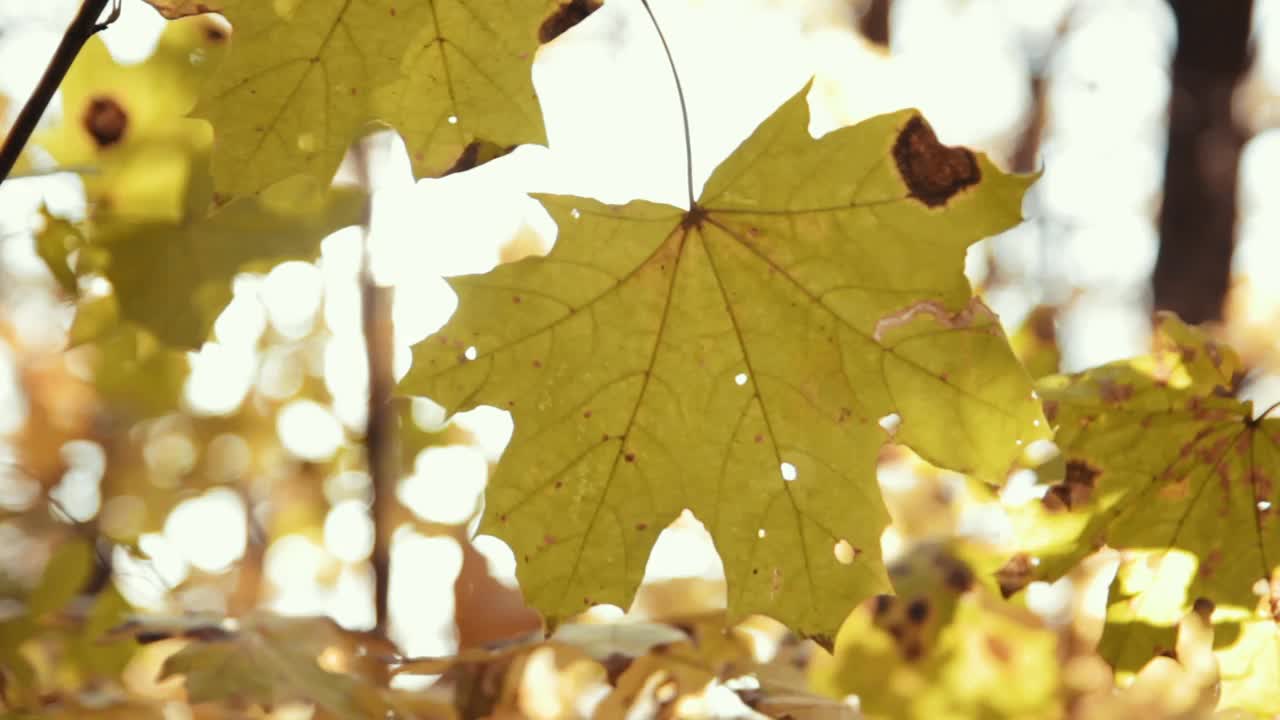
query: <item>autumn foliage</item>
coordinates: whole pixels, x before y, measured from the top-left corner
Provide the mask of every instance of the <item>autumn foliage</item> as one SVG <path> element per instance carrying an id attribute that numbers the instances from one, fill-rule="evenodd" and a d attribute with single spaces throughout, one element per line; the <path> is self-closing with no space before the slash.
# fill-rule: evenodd
<path id="1" fill-rule="evenodd" d="M 1234 351 L 1169 314 L 1157 316 L 1151 354 L 1064 376 L 1042 311 L 1011 338 L 963 272 L 968 247 L 1023 221 L 1023 197 L 1037 178 L 1005 172 L 984 154 L 942 144 L 919 111 L 903 110 L 813 137 L 807 86 L 799 88 L 726 157 L 685 206 L 537 195 L 558 232 L 553 249 L 448 280 L 459 306 L 445 326 L 417 344 L 394 399 L 367 412 L 390 420 L 392 440 L 343 435 L 341 451 L 321 461 L 292 456 L 277 435 L 279 416 L 293 398 L 325 398 L 330 389 L 304 371 L 326 338 L 263 337 L 281 386 L 214 417 L 190 412 L 181 399 L 191 360 L 227 311 L 236 278 L 292 260 L 315 261 L 326 236 L 371 222 L 362 137 L 389 128 L 403 139 L 415 179 L 463 174 L 547 135 L 530 73 L 540 47 L 579 30 L 600 4 L 584 0 L 361 0 L 150 2 L 169 22 L 151 58 L 126 67 L 91 39 L 62 85 L 62 119 L 33 140 L 59 166 L 84 168 L 85 217 L 43 211 L 35 248 L 75 313 L 65 351 L 30 349 L 6 326 L 0 334 L 17 358 L 28 421 L 12 441 L 31 499 L 0 518 L 50 551 L 40 568 L 0 578 L 8 604 L 0 618 L 0 707 L 12 717 L 193 717 L 458 718 L 572 717 L 1181 718 L 1280 714 L 1279 424 L 1236 397 L 1244 371 Z M 318 533 L 331 506 L 354 500 L 373 506 L 377 549 L 412 531 L 460 550 L 453 588 L 455 653 L 408 658 L 380 615 L 374 628 L 268 610 L 262 580 L 272 539 Z M 337 480 L 392 444 L 394 464 L 411 467 L 420 450 L 469 442 L 468 432 L 446 418 L 485 405 L 509 412 L 515 429 L 475 511 L 462 523 L 427 522 L 396 502 L 396 484 L 355 490 Z M 191 576 L 191 592 L 162 612 L 131 606 L 112 579 L 163 560 L 146 541 L 185 499 L 212 494 L 254 509 L 235 566 Z M 643 582 L 651 552 L 664 530 L 700 525 L 718 552 L 724 577 Z M 61 510 L 56 488 L 85 444 L 102 456 L 102 511 L 85 518 Z M 518 588 L 498 580 L 474 539 L 499 538 L 513 553 Z M 998 541 L 960 532 L 962 515 L 995 512 L 1008 529 Z M 413 398 L 430 399 L 447 417 L 423 424 Z M 1086 612 L 1087 595 L 1110 586 L 1103 618 Z M 1030 492 L 1003 492 L 1013 476 L 1030 477 Z"/>

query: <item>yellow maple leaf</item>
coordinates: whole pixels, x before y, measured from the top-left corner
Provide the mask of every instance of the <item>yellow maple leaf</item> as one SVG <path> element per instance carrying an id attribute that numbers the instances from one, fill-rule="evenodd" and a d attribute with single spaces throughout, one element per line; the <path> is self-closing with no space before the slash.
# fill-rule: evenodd
<path id="1" fill-rule="evenodd" d="M 554 622 L 598 602 L 627 606 L 659 532 L 686 507 L 705 523 L 725 564 L 730 619 L 766 612 L 808 635 L 830 636 L 852 604 L 887 587 L 879 541 L 888 518 L 873 474 L 883 417 L 899 415 L 896 437 L 932 462 L 999 482 L 1025 444 L 1048 435 L 1027 375 L 1015 359 L 993 313 L 973 297 L 961 269 L 967 245 L 1016 224 L 1029 178 L 1004 175 L 982 155 L 943 146 L 914 110 L 890 114 L 815 139 L 808 133 L 808 109 L 803 91 L 782 106 L 718 168 L 691 211 L 640 201 L 619 207 L 574 197 L 542 197 L 562 233 L 552 253 L 452 281 L 460 308 L 446 328 L 417 346 L 403 391 L 430 396 L 453 412 L 486 403 L 513 412 L 516 432 L 489 486 L 482 529 L 511 543 L 526 596 Z"/>
<path id="2" fill-rule="evenodd" d="M 472 166 L 522 143 L 545 143 L 545 133 L 530 74 L 535 51 L 598 7 L 600 2 L 532 0 L 436 0 L 427 3 L 398 0 L 317 0 L 266 3 L 259 0 L 149 0 L 167 18 L 199 12 L 221 12 L 231 21 L 236 33 L 228 59 L 203 92 L 194 115 L 210 120 L 217 136 L 212 167 L 219 192 L 249 194 L 300 171 L 327 180 L 354 139 L 379 125 L 392 126 L 405 138 L 417 177 L 437 176 Z"/>
<path id="3" fill-rule="evenodd" d="M 1112 589 L 1101 652 L 1124 675 L 1131 675 L 1156 655 L 1173 650 L 1178 621 L 1196 607 L 1212 613 L 1216 649 L 1222 669 L 1223 707 L 1269 713 L 1280 712 L 1280 638 L 1275 627 L 1280 610 L 1280 534 L 1276 530 L 1276 505 L 1280 503 L 1280 420 L 1256 418 L 1251 404 L 1231 397 L 1243 374 L 1236 353 L 1166 312 L 1157 318 L 1155 351 L 1149 356 L 1112 363 L 1077 375 L 1047 377 L 1038 385 L 1050 417 L 1059 427 L 1056 439 L 1064 458 L 1062 480 L 1050 487 L 1043 501 L 1027 508 L 1020 521 L 1030 532 L 1023 535 L 1029 553 L 1053 557 L 1051 576 L 1067 570 L 1072 562 L 1103 543 L 1126 552 Z"/>

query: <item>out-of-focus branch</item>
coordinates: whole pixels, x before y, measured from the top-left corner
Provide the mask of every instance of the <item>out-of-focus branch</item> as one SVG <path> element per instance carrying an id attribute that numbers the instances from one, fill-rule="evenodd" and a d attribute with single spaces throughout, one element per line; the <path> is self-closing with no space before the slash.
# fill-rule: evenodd
<path id="1" fill-rule="evenodd" d="M 0 149 L 0 185 L 8 177 L 58 87 L 86 42 L 95 34 L 119 17 L 120 7 L 119 0 L 84 0 L 78 13 L 68 27 L 40 81 L 24 106 Z M 98 21 L 109 2 L 114 2 L 111 14 L 103 22 Z"/>
<path id="2" fill-rule="evenodd" d="M 394 387 L 392 313 L 393 288 L 379 285 L 372 274 L 370 242 L 372 195 L 369 145 L 361 140 L 354 149 L 356 171 L 362 186 L 368 194 L 363 222 L 364 244 L 359 280 L 361 292 L 362 319 L 369 383 L 366 429 L 364 440 L 365 456 L 373 492 L 372 511 L 375 532 L 371 561 L 374 574 L 376 630 L 384 634 L 389 630 L 388 600 L 389 596 L 391 523 L 395 515 L 395 493 L 398 476 L 396 444 L 396 418 L 391 400 Z"/>
<path id="3" fill-rule="evenodd" d="M 1224 299 L 1228 286 L 1236 220 L 1236 192 L 1239 158 L 1247 135 L 1232 118 L 1232 98 L 1249 65 L 1248 43 L 1253 0 L 1210 4 L 1200 0 L 1171 0 L 1178 24 L 1178 45 L 1173 63 L 1170 119 L 1163 200 L 1159 223 L 1161 242 L 1153 279 L 1155 307 L 1176 311 L 1186 322 L 1197 323 L 1221 319 Z"/>
<path id="4" fill-rule="evenodd" d="M 858 26 L 860 31 L 868 41 L 880 46 L 885 47 L 889 46 L 890 28 L 891 0 L 869 0 L 864 6 L 858 21 Z"/>

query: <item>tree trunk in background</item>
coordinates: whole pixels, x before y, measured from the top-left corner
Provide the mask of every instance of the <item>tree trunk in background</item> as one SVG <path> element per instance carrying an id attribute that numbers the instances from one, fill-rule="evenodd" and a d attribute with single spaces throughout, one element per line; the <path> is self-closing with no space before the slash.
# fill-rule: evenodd
<path id="1" fill-rule="evenodd" d="M 1170 120 L 1163 203 L 1159 218 L 1161 243 L 1153 279 L 1155 308 L 1174 310 L 1190 323 L 1220 320 L 1229 277 L 1236 216 L 1237 167 L 1245 136 L 1232 120 L 1232 93 L 1249 65 L 1248 40 L 1253 0 L 1170 0 L 1178 23 L 1178 45 L 1173 63 Z"/>
<path id="2" fill-rule="evenodd" d="M 864 4 L 864 9 L 858 23 L 860 32 L 872 43 L 885 47 L 889 45 L 889 23 L 891 0 L 871 0 Z"/>

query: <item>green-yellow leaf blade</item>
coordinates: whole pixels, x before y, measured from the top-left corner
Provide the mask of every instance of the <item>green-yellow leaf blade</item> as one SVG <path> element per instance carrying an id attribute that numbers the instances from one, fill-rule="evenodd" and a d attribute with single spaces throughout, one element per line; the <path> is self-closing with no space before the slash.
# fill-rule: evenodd
<path id="1" fill-rule="evenodd" d="M 263 196 L 237 199 L 207 216 L 198 215 L 177 223 L 120 224 L 104 227 L 101 244 L 110 257 L 106 275 L 113 285 L 121 316 L 146 328 L 168 344 L 196 348 L 205 340 L 214 321 L 231 298 L 231 281 L 237 272 L 259 269 L 290 259 L 310 259 L 318 253 L 320 242 L 328 233 L 360 221 L 365 202 L 362 193 L 347 189 L 319 192 L 305 177 L 273 187 Z"/>
<path id="2" fill-rule="evenodd" d="M 874 476 L 875 456 L 886 435 L 877 422 L 892 412 L 902 416 L 898 437 L 937 463 L 999 480 L 1027 443 L 1047 434 L 1029 383 L 989 310 L 971 298 L 962 270 L 965 246 L 1016 223 L 1027 179 L 1005 176 L 982 158 L 955 149 L 979 176 L 926 203 L 907 186 L 893 150 L 902 137 L 928 127 L 912 112 L 884 116 L 815 140 L 808 133 L 808 112 L 803 92 L 784 105 L 716 171 L 693 212 L 639 201 L 617 208 L 581 198 L 543 197 L 562 234 L 551 254 L 452 281 L 461 303 L 449 325 L 418 346 L 404 390 L 431 396 L 452 412 L 487 403 L 513 412 L 516 432 L 488 491 L 484 530 L 512 544 L 526 597 L 555 620 L 597 603 L 628 604 L 658 533 L 686 507 L 706 524 L 725 564 L 731 617 L 763 611 L 807 634 L 830 636 L 852 603 L 888 587 L 878 545 L 888 519 Z"/>
<path id="3" fill-rule="evenodd" d="M 1078 557 L 1102 542 L 1129 553 L 1112 588 L 1101 652 L 1122 671 L 1134 672 L 1153 656 L 1172 647 L 1176 623 L 1194 607 L 1213 613 L 1217 650 L 1223 666 L 1223 706 L 1268 713 L 1280 712 L 1280 678 L 1274 674 L 1280 662 L 1275 622 L 1280 609 L 1275 588 L 1280 571 L 1280 534 L 1276 527 L 1276 508 L 1280 503 L 1280 420 L 1254 419 L 1251 405 L 1231 397 L 1241 373 L 1237 355 L 1167 313 L 1158 316 L 1156 350 L 1151 356 L 1113 363 L 1075 376 L 1045 378 L 1039 387 L 1059 431 L 1056 440 L 1067 460 L 1064 480 L 1050 488 L 1039 511 L 1050 521 L 1075 519 L 1079 533 L 1065 533 L 1044 549 Z M 1259 670 L 1272 672 L 1266 683 L 1227 671 L 1247 657 Z"/>
<path id="4" fill-rule="evenodd" d="M 318 0 L 268 3 L 257 0 L 224 0 L 199 6 L 224 13 L 235 28 L 230 56 L 202 95 L 195 114 L 212 122 L 217 137 L 212 168 L 219 191 L 234 194 L 252 193 L 301 171 L 327 181 L 354 139 L 380 124 L 392 126 L 405 138 L 418 177 L 438 176 L 475 165 L 520 143 L 545 143 L 545 134 L 531 79 L 531 66 L 539 43 L 548 39 L 547 25 L 565 12 L 560 3 L 547 0 L 438 0 L 410 3 L 394 0 Z M 154 2 L 163 14 L 183 14 L 198 9 L 190 3 Z"/>

